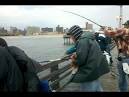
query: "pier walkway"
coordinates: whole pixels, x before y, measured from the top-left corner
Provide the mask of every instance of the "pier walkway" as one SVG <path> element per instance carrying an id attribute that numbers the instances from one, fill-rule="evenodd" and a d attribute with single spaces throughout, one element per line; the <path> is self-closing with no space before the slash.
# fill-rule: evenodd
<path id="1" fill-rule="evenodd" d="M 79 92 L 79 86 L 81 85 L 73 83 L 69 83 L 69 80 L 71 76 L 71 69 L 69 64 L 70 64 L 69 60 L 69 56 L 49 62 L 48 62 L 45 64 L 36 65 L 37 71 L 38 77 L 39 75 L 40 80 L 49 80 L 51 88 L 53 89 L 51 90 L 56 90 L 58 92 Z M 101 82 L 105 92 L 116 92 L 120 91 L 118 89 L 118 78 L 119 76 L 117 70 L 117 54 L 118 54 L 116 46 L 112 43 L 110 47 L 111 48 L 111 52 L 113 59 L 113 63 L 111 67 L 112 67 L 110 72 L 102 76 L 100 79 Z"/>
<path id="2" fill-rule="evenodd" d="M 100 79 L 101 83 L 102 81 L 102 85 L 103 87 L 105 92 L 118 92 L 118 83 L 117 79 L 118 81 L 117 68 L 117 64 L 116 66 L 117 60 L 116 58 L 117 54 L 117 48 L 115 47 L 111 52 L 111 53 L 113 57 L 113 65 L 111 70 L 113 71 L 111 72 L 110 72 L 107 74 L 103 75 Z M 80 85 L 78 84 L 72 83 L 70 83 L 62 89 L 61 92 L 71 92 L 76 91 L 74 92 L 79 92 L 79 90 L 78 90 Z"/>

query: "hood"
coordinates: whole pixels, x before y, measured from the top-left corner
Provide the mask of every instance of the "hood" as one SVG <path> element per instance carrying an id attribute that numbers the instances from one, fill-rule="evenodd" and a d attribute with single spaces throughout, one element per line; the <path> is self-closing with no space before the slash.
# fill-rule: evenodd
<path id="1" fill-rule="evenodd" d="M 90 39 L 95 40 L 95 36 L 93 32 L 85 32 L 81 35 L 80 39 L 86 38 Z"/>

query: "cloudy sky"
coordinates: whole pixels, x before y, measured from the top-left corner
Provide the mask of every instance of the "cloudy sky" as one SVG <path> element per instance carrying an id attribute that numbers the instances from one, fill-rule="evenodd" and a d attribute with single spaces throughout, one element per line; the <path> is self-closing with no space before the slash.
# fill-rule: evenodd
<path id="1" fill-rule="evenodd" d="M 69 13 L 63 12 L 63 10 L 68 11 L 74 12 L 86 17 L 102 25 L 117 27 L 118 25 L 118 20 L 116 19 L 117 15 L 118 17 L 120 12 L 120 7 L 116 5 L 112 6 L 104 5 L 99 6 L 99 5 L 94 6 L 90 5 L 86 5 L 74 6 L 75 5 L 69 6 L 64 6 L 66 5 L 59 6 L 51 5 L 47 6 L 43 5 L 35 5 L 31 6 L 26 5 L 22 6 L 21 5 L 17 6 L 9 5 L 11 6 L 0 5 L 0 26 L 7 28 L 11 27 L 9 26 L 14 26 L 22 29 L 28 27 L 26 26 L 30 26 L 49 27 L 55 27 L 59 24 L 61 26 L 66 27 L 64 28 L 68 27 L 68 28 L 75 24 L 76 24 L 82 27 L 85 27 L 85 22 L 87 22 L 87 20 Z M 129 6 L 123 6 L 123 22 L 124 22 L 129 19 Z M 94 29 L 98 29 L 98 26 L 94 25 Z M 89 23 L 91 23 L 90 21 Z"/>

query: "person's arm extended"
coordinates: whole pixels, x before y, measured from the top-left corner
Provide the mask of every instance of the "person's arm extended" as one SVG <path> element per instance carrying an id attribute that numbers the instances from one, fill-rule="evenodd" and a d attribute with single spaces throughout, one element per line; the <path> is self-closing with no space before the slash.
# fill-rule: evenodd
<path id="1" fill-rule="evenodd" d="M 70 48 L 66 51 L 66 54 L 71 54 L 75 52 L 76 51 L 76 47 L 74 46 Z"/>
<path id="2" fill-rule="evenodd" d="M 122 28 L 123 29 L 117 29 L 116 31 L 110 30 L 104 30 L 104 33 L 109 36 L 111 37 L 115 37 L 120 36 L 126 33 L 126 29 Z"/>
<path id="3" fill-rule="evenodd" d="M 22 85 L 23 81 L 22 83 L 23 80 L 21 72 L 16 62 L 13 57 L 12 57 L 10 53 L 6 52 L 6 54 L 5 52 L 8 64 L 8 73 L 7 84 L 9 91 L 21 91 L 22 87 L 23 83 Z"/>

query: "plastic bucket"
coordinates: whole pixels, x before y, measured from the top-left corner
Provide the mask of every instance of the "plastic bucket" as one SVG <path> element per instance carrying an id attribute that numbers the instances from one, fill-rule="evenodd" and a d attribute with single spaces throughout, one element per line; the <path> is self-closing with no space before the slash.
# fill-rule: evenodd
<path id="1" fill-rule="evenodd" d="M 41 80 L 40 83 L 40 88 L 42 92 L 51 92 L 50 89 L 49 85 L 49 81 L 47 80 Z"/>

